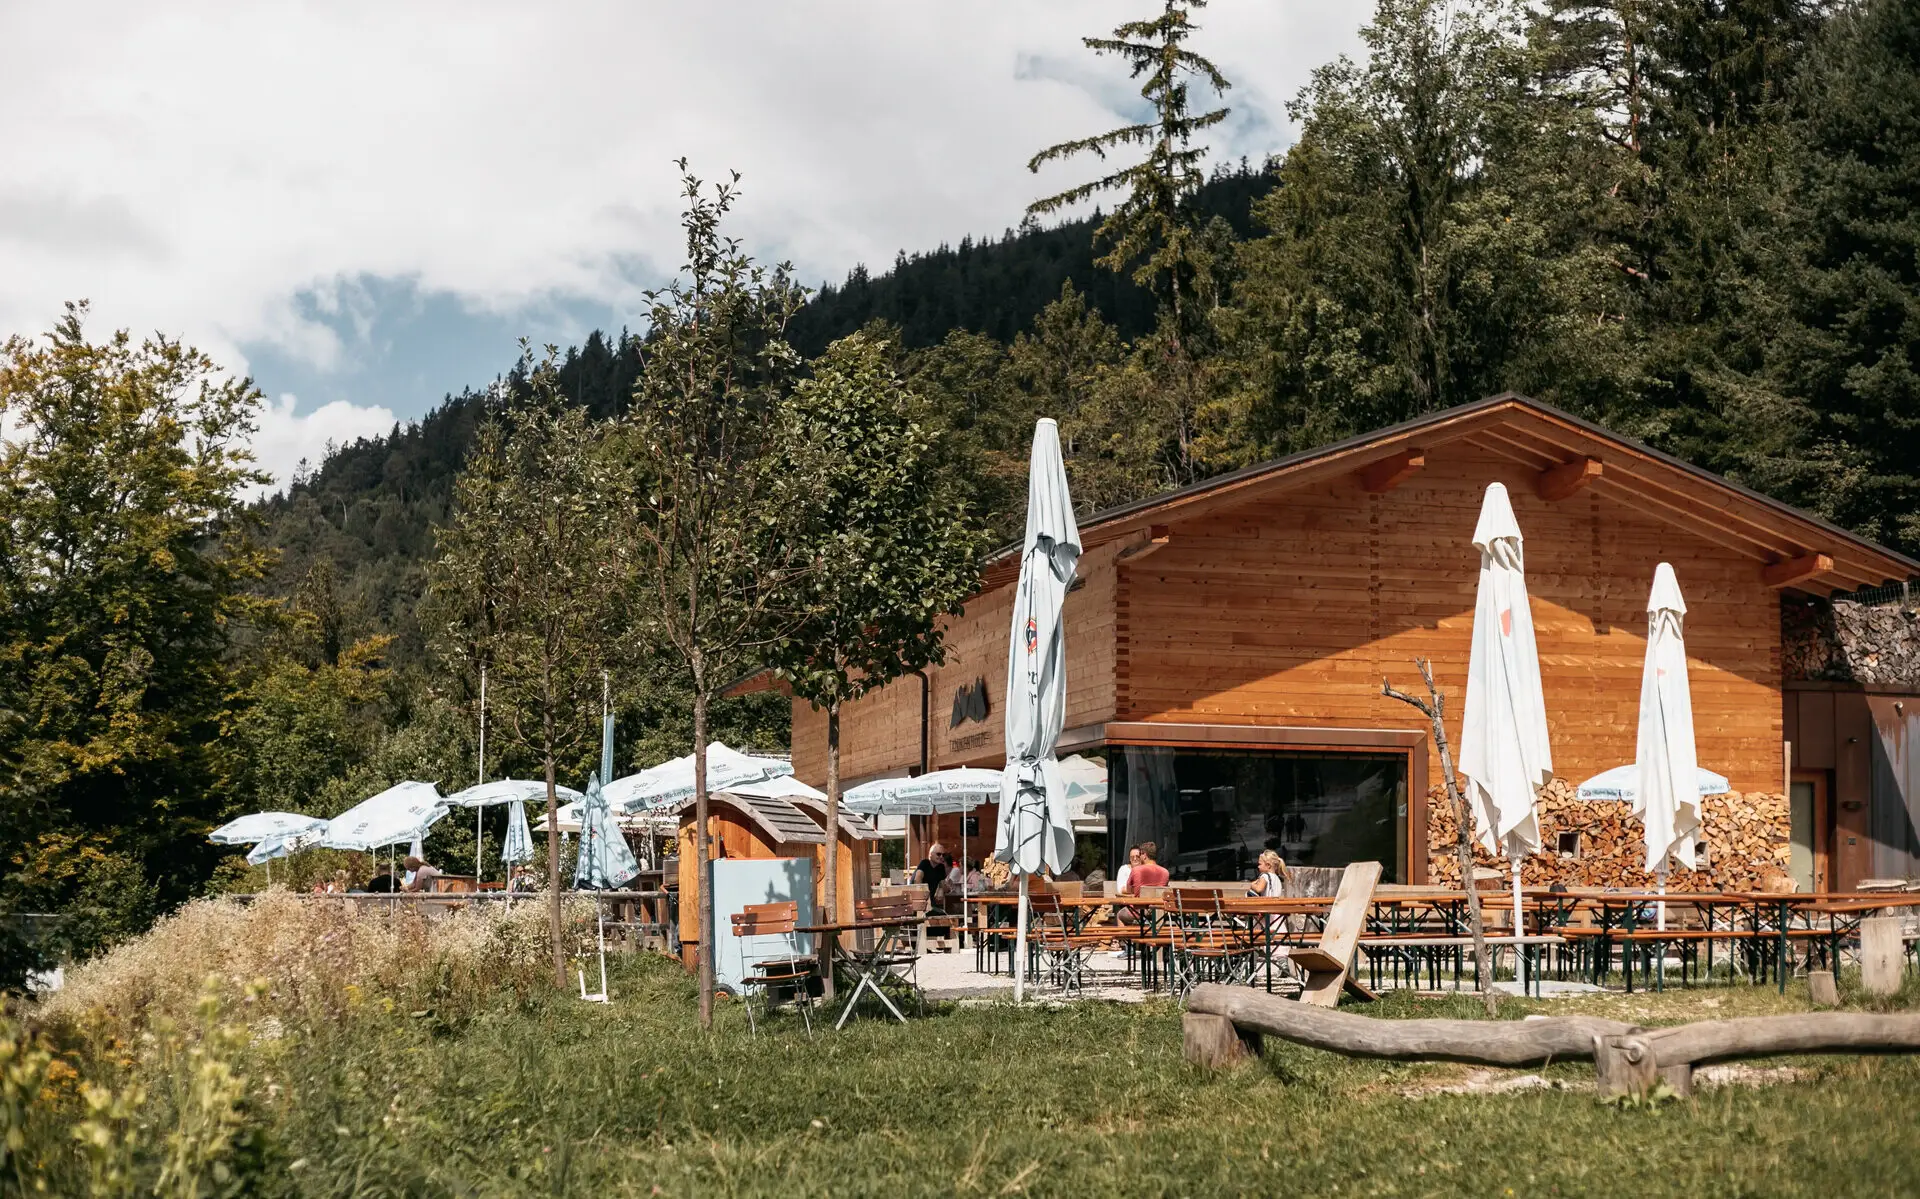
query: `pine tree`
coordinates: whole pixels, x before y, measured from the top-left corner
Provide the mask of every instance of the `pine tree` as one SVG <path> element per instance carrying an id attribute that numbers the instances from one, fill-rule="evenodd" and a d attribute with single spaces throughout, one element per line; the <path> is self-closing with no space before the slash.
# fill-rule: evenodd
<path id="1" fill-rule="evenodd" d="M 1217 299 L 1217 273 L 1221 268 L 1222 228 L 1201 219 L 1192 202 L 1204 180 L 1205 146 L 1195 144 L 1195 137 L 1226 119 L 1227 107 L 1196 111 L 1192 89 L 1196 82 L 1220 94 L 1232 85 L 1211 61 L 1186 47 L 1197 28 L 1190 16 L 1205 0 L 1165 0 L 1157 17 L 1124 23 L 1107 38 L 1083 38 L 1088 49 L 1125 60 L 1134 79 L 1144 78 L 1139 94 L 1153 107 L 1154 119 L 1048 147 L 1028 161 L 1030 171 L 1087 153 L 1102 159 L 1128 146 L 1145 146 L 1145 156 L 1138 162 L 1029 204 L 1029 215 L 1050 215 L 1110 191 L 1125 194 L 1096 230 L 1095 241 L 1109 248 L 1096 263 L 1116 272 L 1131 270 L 1133 280 L 1153 293 L 1159 309 L 1155 333 L 1141 346 L 1142 362 L 1173 402 L 1165 430 L 1143 429 L 1137 435 L 1169 439 L 1168 482 L 1177 485 L 1193 481 L 1203 472 L 1198 448 L 1200 411 L 1205 402 L 1206 380 L 1198 363 L 1208 326 L 1206 300 Z"/>
<path id="2" fill-rule="evenodd" d="M 1798 499 L 1843 524 L 1909 552 L 1920 550 L 1920 104 L 1920 12 L 1907 0 L 1872 0 L 1835 18 L 1811 57 L 1797 103 L 1800 159 L 1795 226 L 1782 273 L 1790 321 L 1777 346 L 1772 375 L 1818 414 L 1817 450 L 1834 461 L 1827 476 Z"/>

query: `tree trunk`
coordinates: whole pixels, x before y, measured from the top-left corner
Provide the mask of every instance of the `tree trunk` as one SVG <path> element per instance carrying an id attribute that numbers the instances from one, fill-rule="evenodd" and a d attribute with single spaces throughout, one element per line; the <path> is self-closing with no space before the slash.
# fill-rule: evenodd
<path id="1" fill-rule="evenodd" d="M 556 987 L 566 988 L 565 957 L 562 933 L 562 900 L 559 886 L 556 771 L 554 759 L 550 751 L 545 759 L 545 778 L 547 790 L 547 874 L 551 947 L 555 972 Z"/>
<path id="2" fill-rule="evenodd" d="M 709 837 L 709 804 L 706 755 L 708 698 L 703 687 L 696 681 L 693 698 L 694 769 L 696 800 L 696 863 L 698 926 L 697 960 L 699 983 L 699 1020 L 702 1028 L 711 1028 L 716 987 L 715 966 L 715 911 Z"/>
<path id="3" fill-rule="evenodd" d="M 840 703 L 836 699 L 827 705 L 827 797 L 826 844 L 823 891 L 826 913 L 821 920 L 826 923 L 838 922 L 839 917 L 837 875 L 839 850 L 837 834 L 840 796 Z M 824 994 L 828 998 L 834 998 L 833 954 L 838 935 L 830 933 L 822 936 L 819 952 Z"/>
<path id="4" fill-rule="evenodd" d="M 1593 1058 L 1600 1041 L 1639 1032 L 1633 1025 L 1594 1017 L 1571 1016 L 1522 1021 L 1443 1019 L 1382 1019 L 1317 1007 L 1245 987 L 1202 983 L 1189 994 L 1187 1012 L 1227 1017 L 1244 1034 L 1259 1033 L 1352 1056 L 1408 1060 L 1445 1060 L 1504 1067 L 1536 1066 L 1555 1060 Z"/>
<path id="5" fill-rule="evenodd" d="M 1470 930 L 1473 939 L 1477 988 L 1489 1017 L 1496 1014 L 1497 998 L 1492 988 L 1491 965 L 1487 958 L 1484 920 L 1479 897 L 1473 881 L 1472 814 L 1464 796 L 1460 792 L 1444 724 L 1444 699 L 1433 680 L 1429 661 L 1416 658 L 1415 662 L 1430 696 L 1426 702 L 1394 689 L 1383 681 L 1383 694 L 1415 707 L 1428 717 L 1441 763 L 1445 791 L 1456 822 L 1456 850 L 1468 906 Z M 1522 933 L 1520 913 L 1515 910 L 1515 936 Z"/>

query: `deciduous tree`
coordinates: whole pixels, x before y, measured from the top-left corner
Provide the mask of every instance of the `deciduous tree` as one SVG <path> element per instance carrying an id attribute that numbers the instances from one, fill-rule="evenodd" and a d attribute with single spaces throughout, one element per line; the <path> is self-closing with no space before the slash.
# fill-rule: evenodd
<path id="1" fill-rule="evenodd" d="M 481 429 L 455 490 L 453 522 L 442 533 L 431 581 L 441 614 L 439 634 L 445 654 L 476 675 L 483 662 L 488 670 L 490 729 L 543 768 L 547 791 L 547 883 L 556 985 L 566 986 L 557 826 L 557 771 L 597 736 L 602 671 L 613 660 L 620 639 L 614 623 L 626 575 L 612 516 L 621 499 L 619 474 L 610 467 L 600 429 L 560 394 L 553 346 L 529 373 L 527 396 L 505 403 Z"/>
<path id="2" fill-rule="evenodd" d="M 649 328 L 630 416 L 622 433 L 636 495 L 625 530 L 635 556 L 635 605 L 651 643 L 677 663 L 692 696 L 695 773 L 701 1024 L 710 1026 L 714 989 L 714 914 L 710 864 L 706 754 L 709 709 L 717 695 L 760 659 L 784 635 L 777 608 L 802 559 L 779 534 L 791 514 L 777 483 L 775 441 L 800 361 L 783 334 L 804 296 L 785 265 L 770 269 L 757 263 L 720 230 L 737 197 L 737 177 L 710 190 L 682 162 L 686 260 L 680 279 L 650 295 Z"/>
<path id="3" fill-rule="evenodd" d="M 829 918 L 837 918 L 838 823 L 840 792 L 840 720 L 842 705 L 944 658 L 942 618 L 954 614 L 975 587 L 983 544 L 943 459 L 939 428 L 925 401 L 907 387 L 892 367 L 890 347 L 860 333 L 832 344 L 783 408 L 775 486 L 783 506 L 805 518 L 782 533 L 789 550 L 806 569 L 783 606 L 793 615 L 768 659 L 797 696 L 826 711 L 828 831 L 824 895 Z"/>

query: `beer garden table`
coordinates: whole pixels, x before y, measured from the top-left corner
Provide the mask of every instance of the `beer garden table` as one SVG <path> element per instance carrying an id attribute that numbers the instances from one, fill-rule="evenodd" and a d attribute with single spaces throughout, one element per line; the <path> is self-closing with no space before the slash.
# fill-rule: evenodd
<path id="1" fill-rule="evenodd" d="M 898 977 L 891 969 L 891 959 L 899 954 L 897 939 L 909 930 L 917 930 L 928 918 L 924 915 L 883 920 L 826 922 L 794 927 L 796 932 L 832 937 L 833 964 L 843 965 L 858 980 L 834 1028 L 840 1029 L 851 1015 L 863 991 L 870 990 L 896 1019 L 905 1024 L 907 1018 L 884 992 L 881 984 Z M 838 934 L 873 930 L 878 934 L 869 948 L 850 947 Z M 919 995 L 917 981 L 912 988 Z M 907 952 L 913 953 L 910 941 Z"/>

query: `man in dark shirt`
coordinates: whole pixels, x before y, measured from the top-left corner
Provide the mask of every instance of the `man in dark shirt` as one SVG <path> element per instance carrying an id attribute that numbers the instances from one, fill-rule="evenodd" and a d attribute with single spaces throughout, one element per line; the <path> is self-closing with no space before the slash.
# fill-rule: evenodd
<path id="1" fill-rule="evenodd" d="M 927 855 L 917 867 L 914 882 L 928 887 L 929 907 L 938 907 L 938 886 L 947 879 L 948 869 L 944 847 L 939 842 L 929 846 Z"/>

